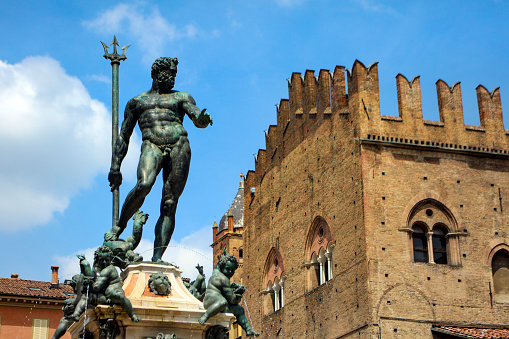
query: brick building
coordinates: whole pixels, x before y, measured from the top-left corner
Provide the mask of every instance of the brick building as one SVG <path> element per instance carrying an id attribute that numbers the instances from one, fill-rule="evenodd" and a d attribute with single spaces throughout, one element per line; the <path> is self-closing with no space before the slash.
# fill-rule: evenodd
<path id="1" fill-rule="evenodd" d="M 25 339 L 29 338 L 36 339 L 50 339 L 63 316 L 62 308 L 64 299 L 74 296 L 72 286 L 58 283 L 58 267 L 52 265 L 52 281 L 48 282 L 20 279 L 17 274 L 13 274 L 10 278 L 0 278 L 0 339 L 15 339 L 13 338 Z M 67 333 L 61 338 L 69 339 L 70 335 Z"/>
<path id="2" fill-rule="evenodd" d="M 476 87 L 481 126 L 464 125 L 460 83 L 451 87 L 440 79 L 436 83 L 440 121 L 423 120 L 419 76 L 409 81 L 401 74 L 396 75 L 399 116 L 384 116 L 380 111 L 377 63 L 367 67 L 357 60 L 351 70 L 337 66 L 333 73 L 322 69 L 317 76 L 310 69 L 303 75 L 295 72 L 289 81 L 289 100 L 281 100 L 277 110 L 277 125 L 270 126 L 266 135 L 266 148 L 258 152 L 254 171 L 249 171 L 244 182 L 243 282 L 247 289 L 246 296 L 254 329 L 262 332 L 262 338 L 465 338 L 509 337 L 509 236 L 507 197 L 509 193 L 509 132 L 504 129 L 499 88 L 490 92 L 482 86 Z M 225 236 L 216 235 L 215 245 Z"/>

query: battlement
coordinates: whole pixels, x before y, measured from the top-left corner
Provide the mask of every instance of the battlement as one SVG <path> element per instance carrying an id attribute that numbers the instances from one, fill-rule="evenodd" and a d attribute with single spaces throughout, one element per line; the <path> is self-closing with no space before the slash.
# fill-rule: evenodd
<path id="1" fill-rule="evenodd" d="M 402 73 L 396 76 L 398 108 L 399 116 L 381 115 L 378 72 L 378 63 L 374 63 L 367 67 L 357 59 L 350 70 L 341 66 L 337 66 L 332 73 L 327 70 L 320 70 L 316 77 L 314 71 L 308 70 L 303 74 L 294 72 L 288 81 L 289 99 L 282 99 L 277 107 L 277 125 L 270 126 L 266 134 L 266 149 L 258 152 L 255 169 L 250 175 L 263 176 L 268 167 L 277 166 L 284 157 L 326 121 L 345 130 L 345 135 L 354 130 L 352 137 L 370 141 L 430 146 L 445 149 L 508 154 L 509 148 L 509 133 L 504 127 L 499 87 L 490 92 L 480 84 L 476 89 L 480 120 L 480 126 L 465 125 L 464 121 L 461 84 L 458 82 L 451 86 L 441 79 L 436 82 L 437 97 L 440 121 L 423 120 L 420 78 L 415 76 L 410 82 Z"/>

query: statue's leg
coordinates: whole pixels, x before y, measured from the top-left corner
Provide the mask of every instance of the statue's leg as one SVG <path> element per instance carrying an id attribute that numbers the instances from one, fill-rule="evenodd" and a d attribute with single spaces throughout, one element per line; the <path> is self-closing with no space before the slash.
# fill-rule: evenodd
<path id="1" fill-rule="evenodd" d="M 228 311 L 234 314 L 236 317 L 238 324 L 245 330 L 248 337 L 253 336 L 259 336 L 259 333 L 255 332 L 251 327 L 249 322 L 246 316 L 245 317 L 245 312 L 243 307 L 239 305 L 229 305 Z"/>
<path id="2" fill-rule="evenodd" d="M 109 286 L 106 290 L 106 297 L 110 299 L 114 303 L 112 304 L 120 305 L 125 312 L 129 315 L 134 322 L 138 322 L 142 319 L 136 315 L 129 299 L 125 295 L 123 290 L 120 284 L 115 284 Z"/>
<path id="3" fill-rule="evenodd" d="M 220 296 L 211 304 L 206 306 L 206 310 L 204 314 L 200 317 L 199 322 L 203 326 L 209 318 L 223 311 L 227 308 L 228 304 L 228 303 L 224 297 Z"/>
<path id="4" fill-rule="evenodd" d="M 121 234 L 126 227 L 128 222 L 132 217 L 136 211 L 140 209 L 145 199 L 155 182 L 157 176 L 161 169 L 163 156 L 162 153 L 157 146 L 148 141 L 144 141 L 141 148 L 141 153 L 137 171 L 137 185 L 129 192 L 123 205 L 118 223 L 120 230 L 117 234 L 117 236 Z"/>
<path id="5" fill-rule="evenodd" d="M 62 337 L 65 333 L 66 332 L 68 327 L 70 326 L 72 322 L 75 322 L 72 320 L 64 317 L 60 320 L 59 324 L 56 329 L 54 334 L 51 339 L 58 339 Z"/>
<path id="6" fill-rule="evenodd" d="M 154 254 L 152 258 L 153 262 L 160 260 L 170 241 L 175 227 L 175 216 L 178 200 L 184 189 L 188 176 L 191 153 L 187 138 L 181 138 L 178 144 L 171 150 L 170 157 L 166 157 L 163 162 L 163 179 L 164 181 L 161 205 L 160 208 L 161 214 L 156 224 L 155 233 Z"/>

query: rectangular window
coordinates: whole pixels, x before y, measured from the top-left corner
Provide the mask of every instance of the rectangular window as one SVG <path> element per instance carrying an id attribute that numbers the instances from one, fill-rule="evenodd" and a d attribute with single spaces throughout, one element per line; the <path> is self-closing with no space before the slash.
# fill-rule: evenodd
<path id="1" fill-rule="evenodd" d="M 34 318 L 33 321 L 33 332 L 32 339 L 47 339 L 49 335 L 49 319 L 45 318 Z"/>

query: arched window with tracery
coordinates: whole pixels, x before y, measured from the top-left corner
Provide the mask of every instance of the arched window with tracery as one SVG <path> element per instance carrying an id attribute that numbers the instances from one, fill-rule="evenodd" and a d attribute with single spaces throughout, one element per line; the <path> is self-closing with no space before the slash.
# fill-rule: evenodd
<path id="1" fill-rule="evenodd" d="M 285 302 L 284 295 L 284 265 L 282 255 L 274 248 L 272 248 L 267 257 L 265 268 L 265 282 L 264 289 L 262 292 L 263 304 L 266 314 L 277 311 L 283 307 Z"/>
<path id="2" fill-rule="evenodd" d="M 445 205 L 438 201 L 430 198 L 418 202 L 411 210 L 408 220 L 408 228 L 402 230 L 408 230 L 412 242 L 413 258 L 413 262 L 418 262 L 458 266 L 461 264 L 459 250 L 459 237 L 467 234 L 458 230 L 458 226 L 454 217 L 450 211 Z"/>
<path id="3" fill-rule="evenodd" d="M 333 278 L 333 254 L 335 243 L 332 239 L 330 228 L 326 221 L 322 217 L 317 217 L 313 223 L 308 234 L 306 248 L 306 260 L 308 268 L 308 290 L 312 289 L 327 282 Z"/>

